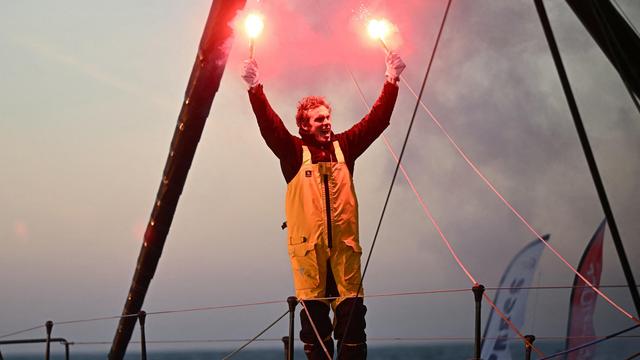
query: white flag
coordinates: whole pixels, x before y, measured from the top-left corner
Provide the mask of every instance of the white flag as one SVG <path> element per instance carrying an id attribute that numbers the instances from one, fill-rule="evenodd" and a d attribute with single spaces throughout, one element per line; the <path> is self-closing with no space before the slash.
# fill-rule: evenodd
<path id="1" fill-rule="evenodd" d="M 499 287 L 504 289 L 497 290 L 494 299 L 494 303 L 518 330 L 523 327 L 525 318 L 528 290 L 521 287 L 530 287 L 544 244 L 537 238 L 520 251 L 512 260 L 502 276 Z M 511 354 L 508 340 L 517 336 L 510 327 L 492 308 L 485 329 L 481 355 L 482 360 L 511 360 Z M 546 242 L 549 238 L 549 234 L 542 236 Z"/>

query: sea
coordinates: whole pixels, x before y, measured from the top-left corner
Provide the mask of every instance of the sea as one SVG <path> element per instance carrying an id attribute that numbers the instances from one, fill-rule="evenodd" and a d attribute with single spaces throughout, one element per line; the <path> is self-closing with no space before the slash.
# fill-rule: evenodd
<path id="1" fill-rule="evenodd" d="M 473 344 L 465 342 L 448 343 L 410 344 L 378 345 L 370 344 L 367 359 L 372 360 L 407 360 L 430 359 L 436 360 L 463 359 L 473 359 Z M 640 339 L 636 338 L 615 339 L 599 344 L 594 348 L 596 352 L 593 359 L 604 360 L 613 360 L 640 359 Z M 223 359 L 235 349 L 205 349 L 155 350 L 149 349 L 147 355 L 148 360 L 200 360 Z M 234 355 L 231 359 L 242 360 L 256 359 L 271 360 L 284 360 L 284 348 L 247 348 Z M 0 348 L 2 352 L 0 359 L 9 360 L 43 360 L 44 352 L 38 353 L 20 354 L 10 350 L 6 345 Z M 564 349 L 564 344 L 557 341 L 541 341 L 534 344 L 547 356 L 551 355 Z M 107 358 L 106 352 L 88 352 L 76 351 L 71 347 L 69 359 L 79 359 L 94 360 Z M 524 349 L 511 344 L 512 360 L 525 359 Z M 141 359 L 141 353 L 135 349 L 130 349 L 124 359 L 130 360 Z M 50 359 L 61 360 L 65 359 L 64 352 L 53 351 Z M 301 348 L 296 348 L 295 359 L 306 359 Z M 538 359 L 542 358 L 533 353 L 530 359 Z M 553 359 L 564 359 L 564 356 L 558 356 Z"/>

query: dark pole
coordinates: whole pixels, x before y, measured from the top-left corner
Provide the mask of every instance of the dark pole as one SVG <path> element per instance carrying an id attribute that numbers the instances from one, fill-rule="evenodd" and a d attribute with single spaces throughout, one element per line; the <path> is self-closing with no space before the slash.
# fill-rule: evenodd
<path id="1" fill-rule="evenodd" d="M 246 0 L 214 0 L 212 4 L 198 49 L 173 137 L 157 195 L 145 233 L 131 284 L 114 338 L 108 358 L 114 360 L 123 358 L 132 335 L 136 320 L 135 315 L 141 310 L 149 285 L 157 267 L 192 161 L 215 95 L 218 90 L 231 46 L 233 35 L 232 23 L 237 14 L 244 6 Z"/>
<path id="2" fill-rule="evenodd" d="M 475 344 L 474 359 L 480 360 L 481 352 L 481 304 L 482 296 L 485 290 L 484 286 L 479 284 L 475 284 L 472 289 L 474 295 L 475 305 Z"/>
<path id="3" fill-rule="evenodd" d="M 64 343 L 65 349 L 65 360 L 69 360 L 69 354 L 70 356 L 69 347 L 69 343 L 65 341 Z M 1 358 L 0 360 L 2 360 Z"/>
<path id="4" fill-rule="evenodd" d="M 50 359 L 50 351 L 51 335 L 53 326 L 53 322 L 50 320 L 45 323 L 46 331 L 46 342 L 45 359 L 48 360 Z"/>
<path id="5" fill-rule="evenodd" d="M 615 221 L 597 165 L 574 97 L 570 85 L 551 27 L 544 5 L 542 0 L 534 0 L 550 50 L 552 54 L 574 122 L 599 198 L 609 226 L 614 244 L 617 251 L 636 310 L 640 316 L 640 297 L 632 271 Z"/>
<path id="6" fill-rule="evenodd" d="M 618 11 L 610 0 L 566 0 L 566 2 L 617 71 L 631 94 L 640 97 L 640 50 L 640 39 L 632 27 Z"/>
<path id="7" fill-rule="evenodd" d="M 287 350 L 288 356 L 288 360 L 294 360 L 294 331 L 295 309 L 298 302 L 297 298 L 295 296 L 291 296 L 287 298 L 289 310 L 289 328 L 288 351 Z"/>
<path id="8" fill-rule="evenodd" d="M 146 360 L 147 358 L 146 344 L 145 327 L 146 312 L 142 310 L 138 313 L 138 318 L 140 326 L 141 348 L 141 360 Z"/>
<path id="9" fill-rule="evenodd" d="M 531 355 L 533 343 L 536 339 L 534 335 L 526 335 L 524 336 L 525 340 L 525 360 L 531 360 Z"/>

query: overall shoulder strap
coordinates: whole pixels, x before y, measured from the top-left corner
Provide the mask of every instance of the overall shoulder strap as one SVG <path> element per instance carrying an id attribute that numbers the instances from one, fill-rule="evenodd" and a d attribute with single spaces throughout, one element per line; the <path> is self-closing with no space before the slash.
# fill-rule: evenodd
<path id="1" fill-rule="evenodd" d="M 342 152 L 338 141 L 337 140 L 333 142 L 334 151 L 336 156 L 337 162 L 342 163 L 346 162 L 345 161 L 344 156 Z"/>
<path id="2" fill-rule="evenodd" d="M 311 164 L 312 162 L 311 158 L 311 154 L 307 146 L 303 145 L 302 144 L 303 155 L 302 164 Z"/>

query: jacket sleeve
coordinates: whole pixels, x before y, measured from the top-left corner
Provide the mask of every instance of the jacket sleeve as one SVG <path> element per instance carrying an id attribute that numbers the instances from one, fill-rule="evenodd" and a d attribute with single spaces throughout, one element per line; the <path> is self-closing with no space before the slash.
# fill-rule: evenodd
<path id="1" fill-rule="evenodd" d="M 369 113 L 362 118 L 359 122 L 343 133 L 349 148 L 349 155 L 353 161 L 362 154 L 382 133 L 390 123 L 390 119 L 394 108 L 398 93 L 398 85 L 385 81 L 382 91 Z"/>
<path id="2" fill-rule="evenodd" d="M 251 105 L 257 120 L 261 135 L 274 154 L 284 163 L 294 160 L 288 158 L 297 153 L 295 138 L 288 130 L 280 118 L 271 107 L 264 93 L 262 84 L 259 84 L 248 90 Z"/>

